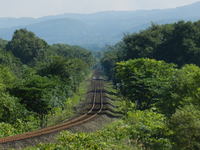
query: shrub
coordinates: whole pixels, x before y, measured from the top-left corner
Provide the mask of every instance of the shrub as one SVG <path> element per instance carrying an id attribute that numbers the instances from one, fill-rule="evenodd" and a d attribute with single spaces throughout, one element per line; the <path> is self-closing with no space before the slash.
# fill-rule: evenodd
<path id="1" fill-rule="evenodd" d="M 156 113 L 151 110 L 145 110 L 147 111 L 143 111 L 129 112 L 128 115 L 126 122 L 130 125 L 129 133 L 130 135 L 130 139 L 136 144 L 142 144 L 144 148 L 149 148 L 154 150 L 158 150 L 162 149 L 162 150 L 171 148 L 171 144 L 168 138 L 169 135 L 171 135 L 171 131 L 168 128 L 166 124 L 166 119 L 163 114 Z"/>
<path id="2" fill-rule="evenodd" d="M 178 108 L 176 112 L 171 118 L 169 124 L 170 129 L 173 131 L 173 135 L 171 138 L 175 145 L 174 148 L 175 149 L 180 150 L 178 149 L 185 150 L 199 150 L 200 148 L 200 142 L 199 144 L 200 138 L 200 110 L 195 107 L 196 106 L 191 105 L 187 105 L 183 107 L 179 109 Z"/>

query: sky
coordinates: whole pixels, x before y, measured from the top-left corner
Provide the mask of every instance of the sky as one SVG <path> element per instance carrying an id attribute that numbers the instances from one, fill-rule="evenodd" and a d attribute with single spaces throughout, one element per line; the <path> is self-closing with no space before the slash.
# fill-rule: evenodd
<path id="1" fill-rule="evenodd" d="M 151 9 L 156 9 L 173 8 L 189 4 L 200 1 L 200 0 L 0 0 L 0 17 L 39 17 L 59 14 L 68 13 L 91 13 L 103 11 L 122 10 L 130 10 Z"/>

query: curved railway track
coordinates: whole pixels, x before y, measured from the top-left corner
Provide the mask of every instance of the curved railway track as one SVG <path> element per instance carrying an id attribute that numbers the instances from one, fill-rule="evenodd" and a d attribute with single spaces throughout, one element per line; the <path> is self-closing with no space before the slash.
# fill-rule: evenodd
<path id="1" fill-rule="evenodd" d="M 35 131 L 29 132 L 19 135 L 12 136 L 3 138 L 0 139 L 0 144 L 3 144 L 11 142 L 19 141 L 27 139 L 29 139 L 52 133 L 58 132 L 62 130 L 68 129 L 75 126 L 80 125 L 93 119 L 99 114 L 100 114 L 103 109 L 103 81 L 99 79 L 93 79 L 92 82 L 92 90 L 91 94 L 92 98 L 92 105 L 88 112 L 80 116 L 63 123 L 53 126 L 45 128 Z M 98 105 L 96 104 L 97 102 L 98 104 Z M 100 106 L 99 104 L 100 102 Z"/>

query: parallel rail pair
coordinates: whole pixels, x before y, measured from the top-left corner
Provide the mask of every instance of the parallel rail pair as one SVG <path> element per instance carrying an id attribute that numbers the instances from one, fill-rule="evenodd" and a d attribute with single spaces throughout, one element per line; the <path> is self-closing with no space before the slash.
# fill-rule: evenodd
<path id="1" fill-rule="evenodd" d="M 38 137 L 43 135 L 47 135 L 53 133 L 58 132 L 62 130 L 68 129 L 75 126 L 80 125 L 94 118 L 102 111 L 103 107 L 103 81 L 101 80 L 92 80 L 93 83 L 94 81 L 93 98 L 92 107 L 90 108 L 88 112 L 80 116 L 68 121 L 64 123 L 59 124 L 54 126 L 49 127 L 35 131 L 29 132 L 19 135 L 12 136 L 3 138 L 0 139 L 0 144 L 8 143 L 12 142 L 19 141 L 32 138 Z M 99 107 L 99 102 L 100 103 L 100 107 L 97 112 L 95 108 L 95 107 Z M 98 96 L 99 96 L 99 100 L 98 104 L 96 104 L 98 100 Z"/>

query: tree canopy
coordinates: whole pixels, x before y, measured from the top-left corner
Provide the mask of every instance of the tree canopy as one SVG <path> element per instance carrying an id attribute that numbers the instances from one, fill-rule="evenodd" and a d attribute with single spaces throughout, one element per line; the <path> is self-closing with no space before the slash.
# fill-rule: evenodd
<path id="1" fill-rule="evenodd" d="M 90 71 L 94 62 L 94 59 L 91 52 L 83 48 L 76 46 L 72 46 L 65 44 L 58 44 L 50 45 L 45 41 L 26 29 L 20 29 L 15 31 L 11 40 L 7 41 L 0 39 L 0 112 L 0 123 L 9 129 L 14 129 L 12 134 L 20 133 L 38 128 L 44 126 L 48 115 L 53 114 L 58 109 L 62 109 L 66 108 L 67 101 L 79 88 L 80 83 L 83 81 Z M 6 135 L 3 131 L 2 134 Z"/>
<path id="2" fill-rule="evenodd" d="M 10 51 L 25 64 L 27 64 L 33 61 L 39 57 L 45 56 L 44 55 L 44 54 L 48 46 L 48 44 L 43 40 L 37 37 L 36 37 L 34 33 L 26 30 L 27 29 L 19 29 L 21 30 L 16 30 L 11 41 L 9 41 L 6 47 L 7 50 Z"/>

